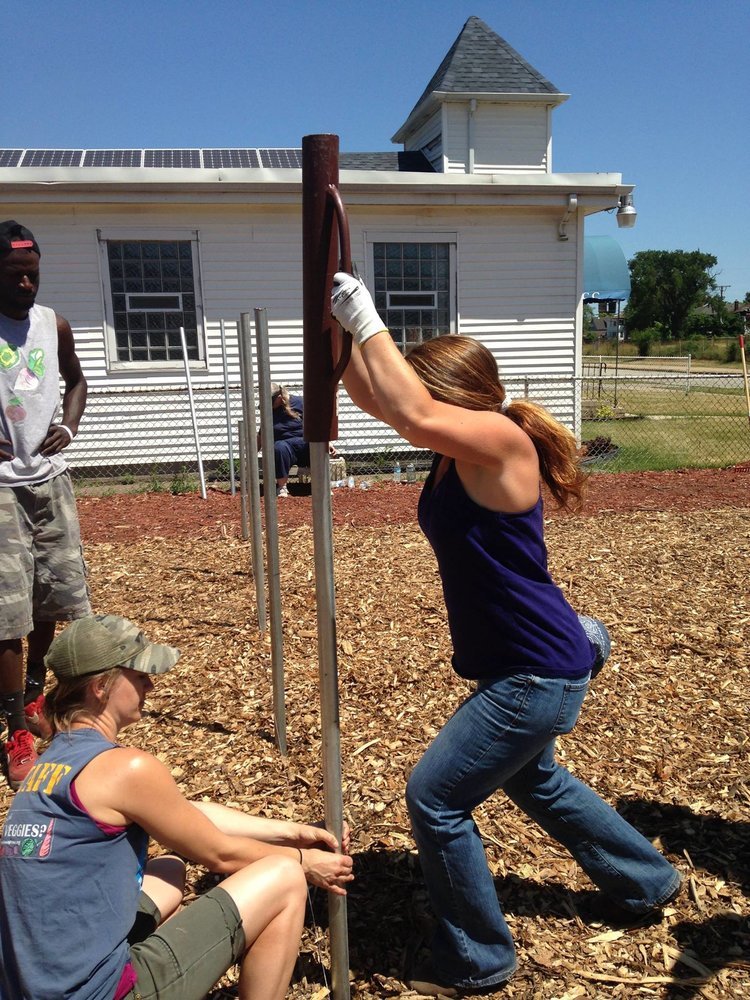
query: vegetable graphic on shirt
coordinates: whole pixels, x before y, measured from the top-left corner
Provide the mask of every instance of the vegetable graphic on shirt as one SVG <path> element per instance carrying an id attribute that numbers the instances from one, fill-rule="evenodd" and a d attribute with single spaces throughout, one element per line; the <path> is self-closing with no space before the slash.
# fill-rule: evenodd
<path id="1" fill-rule="evenodd" d="M 32 857 L 37 847 L 37 840 L 32 837 L 28 837 L 21 840 L 20 852 L 23 857 Z"/>
<path id="2" fill-rule="evenodd" d="M 34 348 L 29 353 L 27 364 L 20 372 L 13 388 L 15 391 L 34 390 L 38 387 L 40 381 L 43 377 L 45 372 L 44 357 L 44 351 L 40 348 Z"/>
<path id="3" fill-rule="evenodd" d="M 8 370 L 16 366 L 19 361 L 19 352 L 17 347 L 7 343 L 3 343 L 0 347 L 0 369 L 4 370 Z"/>
<path id="4" fill-rule="evenodd" d="M 48 828 L 42 841 L 39 852 L 39 858 L 44 858 L 50 853 L 52 840 L 52 835 L 55 821 L 53 818 L 49 824 Z"/>
<path id="5" fill-rule="evenodd" d="M 19 424 L 23 422 L 27 415 L 26 411 L 23 405 L 23 401 L 17 395 L 10 398 L 5 410 L 6 416 L 11 423 L 15 424 Z"/>

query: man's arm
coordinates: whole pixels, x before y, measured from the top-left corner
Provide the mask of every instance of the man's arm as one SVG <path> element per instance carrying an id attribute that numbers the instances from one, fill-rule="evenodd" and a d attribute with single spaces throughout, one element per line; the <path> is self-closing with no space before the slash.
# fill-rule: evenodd
<path id="1" fill-rule="evenodd" d="M 74 339 L 70 325 L 62 316 L 57 315 L 58 347 L 58 360 L 60 373 L 65 385 L 62 404 L 62 419 L 60 423 L 51 424 L 47 435 L 41 447 L 41 454 L 46 455 L 56 454 L 69 444 L 77 433 L 80 421 L 84 411 L 87 397 L 87 384 L 75 351 Z"/>

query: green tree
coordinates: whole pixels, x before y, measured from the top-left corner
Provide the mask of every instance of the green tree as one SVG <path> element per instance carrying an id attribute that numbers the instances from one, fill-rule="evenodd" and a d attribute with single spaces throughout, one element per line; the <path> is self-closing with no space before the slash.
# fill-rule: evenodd
<path id="1" fill-rule="evenodd" d="M 583 311 L 583 337 L 586 342 L 590 342 L 596 339 L 595 316 L 593 309 L 589 304 L 584 304 Z"/>
<path id="2" fill-rule="evenodd" d="M 698 251 L 668 251 L 651 250 L 637 252 L 629 262 L 631 278 L 631 295 L 625 311 L 625 320 L 630 330 L 644 330 L 659 324 L 663 328 L 667 339 L 677 339 L 683 334 L 687 320 L 692 310 L 706 302 L 710 293 L 716 291 L 716 280 L 711 271 L 717 264 L 716 256 Z"/>

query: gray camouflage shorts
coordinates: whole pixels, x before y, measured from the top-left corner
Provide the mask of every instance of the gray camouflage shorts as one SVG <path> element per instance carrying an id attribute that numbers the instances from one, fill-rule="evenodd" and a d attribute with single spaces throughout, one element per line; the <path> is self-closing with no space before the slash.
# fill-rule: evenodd
<path id="1" fill-rule="evenodd" d="M 43 483 L 0 488 L 0 577 L 3 581 L 0 597 L 0 640 L 23 638 L 31 632 L 34 621 L 72 620 L 90 613 L 89 596 L 75 499 L 69 473 L 65 472 Z"/>

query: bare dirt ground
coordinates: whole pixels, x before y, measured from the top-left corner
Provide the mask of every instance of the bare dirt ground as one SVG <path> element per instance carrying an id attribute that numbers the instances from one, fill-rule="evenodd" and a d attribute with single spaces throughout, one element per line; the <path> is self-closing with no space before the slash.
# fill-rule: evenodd
<path id="1" fill-rule="evenodd" d="M 590 922 L 584 907 L 592 886 L 570 857 L 499 793 L 476 811 L 492 873 L 518 949 L 519 972 L 497 996 L 512 1000 L 750 998 L 750 747 L 748 743 L 750 508 L 748 468 L 733 470 L 596 476 L 590 480 L 586 510 L 580 516 L 558 515 L 548 505 L 550 569 L 575 607 L 603 618 L 615 639 L 611 661 L 593 685 L 575 732 L 560 742 L 560 758 L 661 847 L 685 877 L 686 890 L 654 926 L 625 931 Z M 158 681 L 146 718 L 123 737 L 160 755 L 188 796 L 213 798 L 260 813 L 298 819 L 321 818 L 323 800 L 310 497 L 292 497 L 279 503 L 288 756 L 275 749 L 269 634 L 258 629 L 248 543 L 239 536 L 239 499 L 214 490 L 207 498 L 158 494 L 82 499 L 79 503 L 94 609 L 128 615 L 154 638 L 179 646 L 184 654 L 176 669 Z M 419 488 L 388 483 L 365 490 L 336 490 L 333 499 L 342 764 L 346 816 L 352 828 L 356 878 L 347 900 L 353 1000 L 410 995 L 402 981 L 425 919 L 424 892 L 403 798 L 405 779 L 426 745 L 470 688 L 452 672 L 441 590 L 431 553 L 414 522 Z M 329 986 L 325 898 L 315 892 L 290 997 L 324 999 Z M 204 889 L 212 877 L 192 869 L 192 890 Z M 0 789 L 0 817 L 11 797 Z M 233 997 L 230 975 L 223 987 Z"/>

